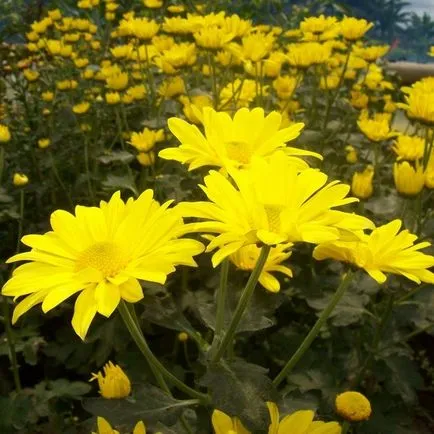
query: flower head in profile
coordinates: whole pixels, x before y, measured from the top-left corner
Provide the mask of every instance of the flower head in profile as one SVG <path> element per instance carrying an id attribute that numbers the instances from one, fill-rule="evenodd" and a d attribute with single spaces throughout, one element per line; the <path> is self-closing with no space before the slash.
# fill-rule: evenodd
<path id="1" fill-rule="evenodd" d="M 109 422 L 105 419 L 102 417 L 97 417 L 97 427 L 98 431 L 97 433 L 93 432 L 92 434 L 120 434 L 118 430 L 113 429 Z M 143 422 L 139 421 L 135 426 L 132 434 L 146 434 L 146 428 Z"/>
<path id="2" fill-rule="evenodd" d="M 418 250 L 431 246 L 429 242 L 414 243 L 417 239 L 416 235 L 412 234 L 407 230 L 400 230 L 402 224 L 401 220 L 397 219 L 375 229 L 369 235 L 361 234 L 359 241 L 334 241 L 321 244 L 314 249 L 313 257 L 318 260 L 333 259 L 353 264 L 363 269 L 380 284 L 385 282 L 387 278 L 386 273 L 399 274 L 419 284 L 423 282 L 434 283 L 434 273 L 428 270 L 434 265 L 434 257 L 423 253 Z"/>
<path id="3" fill-rule="evenodd" d="M 0 143 L 6 143 L 10 141 L 11 139 L 11 134 L 9 129 L 8 126 L 0 124 Z"/>
<path id="4" fill-rule="evenodd" d="M 389 113 L 376 113 L 371 119 L 366 112 L 362 112 L 357 124 L 364 135 L 370 140 L 376 142 L 382 141 L 394 137 L 399 133 L 391 131 L 390 124 L 391 117 Z"/>
<path id="5" fill-rule="evenodd" d="M 41 235 L 26 235 L 21 241 L 32 250 L 12 256 L 7 262 L 30 261 L 17 268 L 2 290 L 4 296 L 25 297 L 15 308 L 12 323 L 34 306 L 42 302 L 42 311 L 47 312 L 76 293 L 80 293 L 75 303 L 72 325 L 77 334 L 84 340 L 91 323 L 97 312 L 106 317 L 111 316 L 121 300 L 133 303 L 144 298 L 140 280 L 164 283 L 168 275 L 174 271 L 176 265 L 196 266 L 193 256 L 204 250 L 202 244 L 194 240 L 178 238 L 187 232 L 178 208 L 169 208 L 171 200 L 162 205 L 153 199 L 153 190 L 146 190 L 135 200 L 131 198 L 126 203 L 122 201 L 119 192 L 115 193 L 108 202 L 101 201 L 100 207 L 76 206 L 74 215 L 60 209 L 51 214 L 51 231 Z"/>
<path id="6" fill-rule="evenodd" d="M 363 37 L 375 24 L 371 23 L 364 19 L 359 19 L 352 17 L 344 17 L 340 23 L 339 22 L 340 31 L 345 40 L 353 41 L 357 40 Z"/>
<path id="7" fill-rule="evenodd" d="M 182 144 L 176 148 L 168 148 L 160 152 L 159 156 L 166 159 L 172 159 L 189 165 L 189 171 L 204 166 L 215 166 L 225 168 L 233 167 L 244 168 L 250 165 L 253 157 L 268 157 L 279 149 L 306 166 L 308 165 L 295 156 L 312 155 L 320 158 L 319 154 L 296 148 L 286 146 L 286 143 L 298 137 L 304 124 L 300 123 L 281 129 L 282 115 L 275 111 L 266 116 L 262 108 L 249 109 L 243 108 L 237 111 L 233 118 L 225 112 L 218 112 L 210 107 L 204 107 L 202 113 L 193 106 L 192 108 L 197 117 L 202 120 L 205 134 L 201 133 L 198 127 L 178 118 L 170 118 L 168 122 L 169 128 Z"/>
<path id="8" fill-rule="evenodd" d="M 393 175 L 396 189 L 401 194 L 408 196 L 416 196 L 422 191 L 425 181 L 425 173 L 422 165 L 417 161 L 413 164 L 407 161 L 398 160 L 394 163 L 393 170 Z"/>
<path id="9" fill-rule="evenodd" d="M 280 282 L 273 274 L 276 272 L 280 273 L 289 277 L 293 276 L 292 270 L 288 267 L 281 264 L 290 257 L 292 252 L 288 250 L 292 247 L 291 243 L 287 245 L 277 245 L 276 247 L 272 247 L 259 277 L 259 283 L 267 290 L 275 293 L 280 291 Z M 254 244 L 250 244 L 241 248 L 230 256 L 230 261 L 240 270 L 252 271 L 254 269 L 260 255 L 261 249 Z"/>
<path id="10" fill-rule="evenodd" d="M 268 434 L 287 434 L 291 433 L 304 434 L 341 434 L 341 426 L 336 422 L 313 421 L 315 413 L 311 410 L 303 410 L 297 411 L 280 419 L 279 411 L 277 405 L 272 402 L 266 402 L 269 410 L 271 422 L 269 429 Z"/>
<path id="11" fill-rule="evenodd" d="M 164 140 L 164 129 L 155 130 L 151 130 L 148 128 L 144 128 L 143 132 L 133 132 L 131 136 L 131 140 L 129 143 L 134 147 L 140 152 L 148 152 L 153 149 L 156 143 Z"/>
<path id="12" fill-rule="evenodd" d="M 359 200 L 348 196 L 350 187 L 337 181 L 327 183 L 327 175 L 314 169 L 308 169 L 301 171 L 289 161 L 283 152 L 277 152 L 267 160 L 259 158 L 253 160 L 251 166 L 248 170 L 229 169 L 231 180 L 218 172 L 212 171 L 204 178 L 205 184 L 202 188 L 210 202 L 194 202 L 181 204 L 184 215 L 201 218 L 205 221 L 191 224 L 191 231 L 218 234 L 208 245 L 207 251 L 218 249 L 211 260 L 216 267 L 224 258 L 233 254 L 244 246 L 259 243 L 273 245 L 301 242 L 319 243 L 338 239 L 342 234 L 374 226 L 371 221 L 363 217 L 333 209 Z"/>
<path id="13" fill-rule="evenodd" d="M 368 165 L 362 172 L 356 172 L 353 174 L 351 190 L 352 194 L 357 197 L 361 199 L 367 199 L 372 196 L 373 192 L 373 186 L 374 168 L 372 165 Z"/>
<path id="14" fill-rule="evenodd" d="M 403 134 L 398 136 L 392 148 L 392 149 L 397 155 L 400 159 L 414 161 L 422 158 L 424 154 L 425 145 L 425 141 L 422 137 L 416 136 L 412 136 Z"/>
<path id="15" fill-rule="evenodd" d="M 92 374 L 92 377 L 90 381 L 97 380 L 100 393 L 105 399 L 117 399 L 124 398 L 130 395 L 131 391 L 131 384 L 128 377 L 119 365 L 115 365 L 111 362 L 108 362 L 104 367 L 102 372 L 100 371 L 96 374 Z"/>

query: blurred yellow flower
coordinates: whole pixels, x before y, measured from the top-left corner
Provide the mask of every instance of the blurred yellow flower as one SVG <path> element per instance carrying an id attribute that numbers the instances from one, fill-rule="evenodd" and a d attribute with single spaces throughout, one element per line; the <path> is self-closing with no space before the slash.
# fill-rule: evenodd
<path id="1" fill-rule="evenodd" d="M 185 94 L 186 92 L 185 84 L 183 78 L 180 76 L 175 76 L 173 77 L 169 77 L 162 82 L 158 89 L 158 93 L 163 97 L 168 99 L 181 94 Z"/>
<path id="2" fill-rule="evenodd" d="M 128 78 L 128 73 L 124 72 L 119 72 L 121 73 L 115 73 L 111 75 L 106 78 L 107 87 L 110 89 L 119 91 L 124 89 L 128 86 L 129 76 Z"/>
<path id="3" fill-rule="evenodd" d="M 41 95 L 42 100 L 46 102 L 50 102 L 53 101 L 54 97 L 54 93 L 50 91 L 45 91 L 47 92 L 43 92 Z"/>
<path id="4" fill-rule="evenodd" d="M 243 107 L 248 107 L 250 103 L 254 100 L 260 90 L 257 85 L 257 80 L 246 79 L 242 80 L 237 78 L 232 82 L 228 83 L 224 88 L 222 88 L 219 95 L 221 104 L 227 109 L 227 106 L 236 108 Z M 262 87 L 262 93 L 264 96 L 268 95 L 268 85 Z"/>
<path id="5" fill-rule="evenodd" d="M 390 49 L 390 45 L 376 45 L 374 46 L 370 46 L 364 47 L 354 46 L 353 51 L 355 55 L 360 57 L 369 62 L 373 62 L 377 60 L 387 54 Z"/>
<path id="6" fill-rule="evenodd" d="M 398 133 L 391 131 L 390 126 L 390 120 L 391 118 L 389 113 L 375 113 L 373 118 L 369 118 L 367 113 L 362 112 L 357 123 L 358 127 L 367 138 L 372 141 L 377 142 L 383 141 L 398 135 Z"/>
<path id="7" fill-rule="evenodd" d="M 335 402 L 336 412 L 346 420 L 353 422 L 363 421 L 369 419 L 372 412 L 371 405 L 368 399 L 362 394 L 358 392 L 354 391 L 348 391 L 340 394 L 336 396 Z"/>
<path id="8" fill-rule="evenodd" d="M 358 161 L 358 157 L 356 149 L 351 145 L 347 145 L 345 148 L 346 153 L 347 152 L 346 156 L 346 160 L 349 164 L 353 164 L 357 162 Z"/>
<path id="9" fill-rule="evenodd" d="M 278 97 L 283 100 L 290 99 L 296 88 L 299 83 L 298 78 L 294 76 L 284 75 L 285 76 L 280 76 L 276 78 L 273 82 L 273 87 L 276 91 Z"/>
<path id="10" fill-rule="evenodd" d="M 400 231 L 402 220 L 397 219 L 374 229 L 370 235 L 360 234 L 360 241 L 334 241 L 321 244 L 314 249 L 313 256 L 316 260 L 332 259 L 351 263 L 363 269 L 374 279 L 381 284 L 385 282 L 388 277 L 383 273 L 399 274 L 419 284 L 423 282 L 434 283 L 434 274 L 428 269 L 434 265 L 434 257 L 417 251 L 430 246 L 430 242 L 423 242 L 416 244 L 417 236 L 412 234 L 407 230 Z"/>
<path id="11" fill-rule="evenodd" d="M 90 108 L 90 103 L 86 101 L 74 105 L 72 108 L 72 111 L 76 114 L 85 114 Z"/>
<path id="12" fill-rule="evenodd" d="M 131 391 L 131 384 L 128 377 L 119 365 L 114 365 L 110 360 L 103 368 L 103 372 L 100 371 L 96 374 L 93 373 L 90 381 L 96 380 L 98 381 L 99 391 L 103 398 L 110 399 L 115 399 L 124 398 L 130 395 Z"/>
<path id="13" fill-rule="evenodd" d="M 282 115 L 275 111 L 266 116 L 263 109 L 258 107 L 252 110 L 244 108 L 237 111 L 233 118 L 225 112 L 218 112 L 210 107 L 204 107 L 202 113 L 192 105 L 193 112 L 202 121 L 205 132 L 205 136 L 199 131 L 198 127 L 178 118 L 169 118 L 168 123 L 169 129 L 181 143 L 180 147 L 163 149 L 158 155 L 165 159 L 172 159 L 188 165 L 190 171 L 206 165 L 228 168 L 233 167 L 247 167 L 254 156 L 266 157 L 272 155 L 278 149 L 282 150 L 289 156 L 299 156 L 308 155 L 322 158 L 319 154 L 292 147 L 287 147 L 286 143 L 298 137 L 304 124 L 300 123 L 294 124 L 284 129 L 280 129 Z M 306 163 L 297 158 L 301 164 L 307 167 Z"/>
<path id="14" fill-rule="evenodd" d="M 308 17 L 303 20 L 300 24 L 300 30 L 304 32 L 314 33 L 314 34 L 318 33 L 322 33 L 328 31 L 336 26 L 337 21 L 337 17 L 326 17 L 323 15 L 315 17 Z"/>
<path id="15" fill-rule="evenodd" d="M 364 19 L 359 19 L 351 17 L 345 17 L 339 22 L 340 32 L 345 39 L 352 41 L 358 40 L 364 36 L 366 32 L 372 28 L 374 24 L 369 22 Z"/>
<path id="16" fill-rule="evenodd" d="M 356 172 L 353 174 L 351 190 L 352 194 L 356 197 L 363 199 L 367 199 L 372 196 L 373 192 L 373 186 L 374 168 L 372 165 L 368 165 L 363 172 Z"/>
<path id="17" fill-rule="evenodd" d="M 132 97 L 133 99 L 138 101 L 144 99 L 146 96 L 146 88 L 143 84 L 139 85 L 133 86 L 127 89 L 126 94 Z"/>
<path id="18" fill-rule="evenodd" d="M 140 152 L 146 152 L 150 151 L 154 147 L 156 143 L 164 140 L 164 130 L 162 129 L 156 130 L 152 130 L 148 128 L 144 128 L 143 132 L 133 132 L 131 136 L 131 140 L 129 143 L 134 147 Z"/>
<path id="19" fill-rule="evenodd" d="M 155 152 L 151 150 L 152 151 L 146 152 L 140 152 L 136 157 L 139 164 L 146 167 L 151 166 L 155 163 Z"/>
<path id="20" fill-rule="evenodd" d="M 44 149 L 51 145 L 51 140 L 48 138 L 42 138 L 38 140 L 38 146 L 40 149 Z"/>
<path id="21" fill-rule="evenodd" d="M 23 72 L 23 74 L 26 80 L 30 82 L 36 81 L 39 78 L 40 74 L 38 71 L 33 70 L 29 69 L 25 69 Z"/>
<path id="22" fill-rule="evenodd" d="M 292 270 L 288 267 L 281 264 L 291 256 L 292 252 L 288 251 L 292 246 L 291 242 L 290 244 L 272 247 L 259 277 L 259 283 L 266 289 L 271 292 L 275 293 L 280 291 L 280 282 L 272 273 L 279 272 L 289 277 L 293 276 Z M 252 271 L 254 268 L 260 255 L 261 249 L 253 244 L 241 248 L 230 256 L 230 261 L 240 270 Z"/>
<path id="23" fill-rule="evenodd" d="M 119 92 L 108 92 L 110 93 L 106 93 L 105 97 L 106 103 L 110 105 L 114 105 L 120 103 L 121 99 Z"/>
<path id="24" fill-rule="evenodd" d="M 20 173 L 15 173 L 13 176 L 13 182 L 14 186 L 18 186 L 17 187 L 26 185 L 29 181 L 28 177 L 24 174 Z"/>
<path id="25" fill-rule="evenodd" d="M 80 293 L 75 303 L 72 327 L 83 340 L 97 311 L 106 317 L 111 316 L 122 299 L 133 304 L 143 298 L 143 292 L 139 280 L 164 283 L 168 275 L 174 271 L 176 265 L 197 266 L 192 257 L 203 250 L 202 244 L 194 240 L 177 238 L 188 231 L 184 224 L 179 209 L 169 209 L 170 201 L 162 205 L 153 199 L 153 190 L 146 190 L 134 201 L 131 197 L 126 204 L 117 191 L 108 202 L 101 201 L 100 207 L 76 206 L 76 216 L 58 209 L 51 216 L 52 231 L 42 235 L 25 235 L 21 242 L 31 247 L 31 251 L 17 254 L 6 262 L 31 261 L 16 268 L 14 274 L 3 287 L 2 295 L 15 297 L 26 296 L 15 308 L 12 320 L 13 324 L 32 307 L 42 302 L 42 311 L 47 312 L 74 294 Z"/>
<path id="26" fill-rule="evenodd" d="M 11 134 L 9 129 L 8 126 L 0 124 L 0 143 L 6 143 L 10 141 L 11 139 Z"/>
<path id="27" fill-rule="evenodd" d="M 393 145 L 392 149 L 397 155 L 400 159 L 414 161 L 422 158 L 424 154 L 425 145 L 425 141 L 422 137 L 416 136 L 411 136 L 403 134 L 398 136 Z"/>
<path id="28" fill-rule="evenodd" d="M 145 7 L 152 8 L 161 8 L 163 5 L 163 0 L 143 0 L 143 3 Z"/>
<path id="29" fill-rule="evenodd" d="M 116 430 L 112 428 L 108 421 L 101 417 L 97 417 L 97 424 L 98 432 L 96 433 L 93 432 L 92 434 L 121 434 Z M 146 428 L 143 422 L 139 421 L 135 426 L 132 434 L 146 434 Z"/>
<path id="30" fill-rule="evenodd" d="M 338 239 L 343 233 L 350 234 L 354 231 L 373 227 L 373 223 L 365 217 L 332 209 L 359 200 L 348 196 L 350 187 L 337 181 L 327 183 L 327 175 L 314 169 L 306 169 L 300 172 L 281 151 L 271 156 L 267 161 L 261 158 L 254 159 L 248 170 L 229 169 L 232 180 L 213 170 L 204 178 L 205 186 L 201 186 L 210 202 L 197 202 L 183 203 L 179 205 L 186 215 L 204 219 L 204 221 L 190 224 L 191 230 L 218 235 L 207 245 L 207 251 L 219 250 L 211 257 L 214 268 L 225 258 L 233 254 L 243 247 L 252 244 L 263 243 L 271 246 L 299 242 L 317 243 Z"/>
<path id="31" fill-rule="evenodd" d="M 179 99 L 183 105 L 183 112 L 187 119 L 191 122 L 195 124 L 201 124 L 201 118 L 197 117 L 195 113 L 199 111 L 202 115 L 204 107 L 212 107 L 213 103 L 212 97 L 208 95 L 204 95 L 194 95 L 189 98 L 186 96 L 180 96 Z M 193 110 L 192 106 L 195 106 L 195 109 Z"/>
<path id="32" fill-rule="evenodd" d="M 206 27 L 199 30 L 193 34 L 195 40 L 197 45 L 203 48 L 210 50 L 215 50 L 220 49 L 230 42 L 235 36 L 235 34 L 229 32 L 224 28 L 216 26 Z"/>
<path id="33" fill-rule="evenodd" d="M 425 180 L 425 176 L 423 168 L 417 161 L 414 166 L 407 161 L 398 161 L 394 163 L 393 172 L 394 179 L 396 188 L 398 192 L 405 195 L 412 196 L 419 194 L 422 190 L 424 186 Z"/>
<path id="34" fill-rule="evenodd" d="M 287 58 L 290 65 L 295 67 L 304 69 L 315 64 L 322 64 L 327 62 L 331 55 L 331 49 L 329 45 L 323 44 L 316 42 L 307 42 L 303 43 L 294 43 L 287 46 L 288 51 Z"/>

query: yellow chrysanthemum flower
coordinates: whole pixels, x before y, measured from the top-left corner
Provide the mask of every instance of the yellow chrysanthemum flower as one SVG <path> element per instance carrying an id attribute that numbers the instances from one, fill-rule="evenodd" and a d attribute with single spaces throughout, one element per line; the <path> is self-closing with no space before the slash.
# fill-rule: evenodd
<path id="1" fill-rule="evenodd" d="M 308 17 L 303 20 L 300 24 L 300 30 L 304 32 L 312 33 L 316 34 L 317 33 L 322 33 L 330 30 L 336 26 L 337 21 L 337 17 L 325 17 L 323 14 L 317 17 Z"/>
<path id="2" fill-rule="evenodd" d="M 101 417 L 97 417 L 97 427 L 98 431 L 97 433 L 93 432 L 92 434 L 120 434 L 118 430 L 113 429 L 109 422 L 105 420 L 105 419 Z M 146 428 L 143 422 L 139 421 L 135 426 L 132 434 L 146 434 Z"/>
<path id="3" fill-rule="evenodd" d="M 215 50 L 220 49 L 230 42 L 236 35 L 228 32 L 225 28 L 222 28 L 217 26 L 213 26 L 200 29 L 199 31 L 193 34 L 196 44 L 200 47 L 211 50 Z"/>
<path id="4" fill-rule="evenodd" d="M 402 224 L 401 220 L 397 219 L 373 230 L 370 235 L 360 234 L 360 241 L 333 241 L 319 245 L 314 250 L 313 257 L 318 260 L 333 259 L 351 263 L 363 269 L 380 284 L 385 282 L 387 277 L 384 273 L 400 274 L 419 284 L 423 281 L 434 284 L 434 274 L 428 269 L 434 265 L 434 257 L 417 251 L 431 245 L 429 242 L 414 243 L 418 237 L 407 230 L 399 231 Z"/>
<path id="5" fill-rule="evenodd" d="M 8 126 L 0 124 L 0 143 L 6 143 L 10 141 L 11 139 L 11 134 L 9 129 Z"/>
<path id="6" fill-rule="evenodd" d="M 271 423 L 269 427 L 268 434 L 287 434 L 291 433 L 304 434 L 341 434 L 341 426 L 336 422 L 313 421 L 314 417 L 314 412 L 311 410 L 300 410 L 286 416 L 280 420 L 279 410 L 276 404 L 272 402 L 267 402 L 270 415 Z"/>
<path id="7" fill-rule="evenodd" d="M 129 199 L 125 204 L 117 191 L 108 202 L 101 201 L 100 207 L 77 206 L 74 215 L 62 210 L 55 211 L 51 216 L 51 225 L 53 230 L 43 235 L 27 235 L 22 238 L 22 242 L 33 249 L 29 252 L 21 253 L 11 258 L 6 262 L 31 261 L 18 267 L 1 291 L 3 295 L 17 297 L 26 296 L 15 308 L 12 323 L 34 306 L 42 302 L 42 311 L 47 312 L 74 294 L 80 292 L 75 304 L 72 327 L 83 340 L 96 313 L 109 317 L 117 307 L 121 299 L 133 303 L 143 299 L 143 292 L 139 280 L 165 283 L 168 274 L 174 271 L 176 265 L 196 266 L 192 257 L 203 250 L 202 244 L 194 240 L 177 238 L 187 231 L 178 208 L 169 209 L 170 201 L 160 206 L 153 198 L 153 190 L 146 190 L 135 200 Z"/>
<path id="8" fill-rule="evenodd" d="M 372 165 L 368 165 L 363 172 L 356 172 L 353 174 L 351 190 L 352 194 L 356 197 L 363 199 L 367 199 L 372 196 L 373 192 L 373 186 L 374 168 Z"/>
<path id="9" fill-rule="evenodd" d="M 280 292 L 280 281 L 271 273 L 276 272 L 281 273 L 289 277 L 293 276 L 292 270 L 288 267 L 281 264 L 291 256 L 292 252 L 288 251 L 291 248 L 292 244 L 286 245 L 279 245 L 270 249 L 270 253 L 267 257 L 266 261 L 259 278 L 259 283 L 266 289 L 271 292 Z M 241 248 L 236 252 L 230 256 L 230 261 L 240 270 L 252 271 L 254 268 L 260 255 L 261 249 L 253 244 Z"/>
<path id="10" fill-rule="evenodd" d="M 103 398 L 110 399 L 117 399 L 124 398 L 130 395 L 131 391 L 131 383 L 128 377 L 119 365 L 115 365 L 110 360 L 103 368 L 103 372 L 99 371 L 97 374 L 92 373 L 91 381 L 96 380 L 98 381 L 99 391 Z"/>
<path id="11" fill-rule="evenodd" d="M 85 101 L 75 105 L 72 107 L 72 111 L 76 114 L 84 114 L 88 111 L 90 107 L 90 103 Z"/>
<path id="12" fill-rule="evenodd" d="M 226 168 L 231 167 L 243 168 L 248 166 L 254 156 L 266 157 L 272 155 L 275 151 L 280 149 L 289 156 L 299 156 L 308 155 L 321 158 L 318 154 L 300 149 L 286 146 L 286 142 L 293 140 L 298 136 L 304 124 L 298 123 L 280 130 L 282 115 L 275 111 L 266 116 L 262 108 L 257 108 L 250 110 L 243 108 L 237 111 L 233 118 L 225 112 L 218 112 L 210 107 L 204 107 L 202 113 L 193 106 L 193 111 L 202 122 L 205 130 L 204 136 L 197 127 L 177 118 L 170 118 L 168 122 L 169 129 L 182 144 L 176 148 L 168 148 L 160 152 L 159 156 L 166 159 L 172 159 L 189 165 L 189 171 L 206 165 Z M 303 161 L 297 158 L 302 165 L 307 166 Z"/>
<path id="13" fill-rule="evenodd" d="M 288 50 L 287 59 L 290 65 L 299 68 L 305 69 L 312 65 L 325 63 L 329 61 L 331 54 L 331 49 L 329 45 L 323 44 L 316 42 L 307 42 L 303 43 L 288 44 Z"/>
<path id="14" fill-rule="evenodd" d="M 187 119 L 191 122 L 195 124 L 201 124 L 201 120 L 194 113 L 198 111 L 202 113 L 204 107 L 212 107 L 213 101 L 211 96 L 204 94 L 200 95 L 194 95 L 190 97 L 184 96 L 180 96 L 179 99 L 183 106 L 183 112 Z M 193 105 L 196 108 L 193 111 Z"/>
<path id="15" fill-rule="evenodd" d="M 425 180 L 425 176 L 423 166 L 417 162 L 412 166 L 408 161 L 398 161 L 394 163 L 393 171 L 393 175 L 396 189 L 399 193 L 410 196 L 414 196 L 420 193 L 424 186 Z"/>
<path id="16" fill-rule="evenodd" d="M 421 137 L 417 136 L 411 136 L 402 134 L 396 139 L 392 148 L 397 155 L 400 159 L 414 161 L 422 158 L 424 154 L 425 144 L 425 139 Z"/>
<path id="17" fill-rule="evenodd" d="M 345 17 L 339 24 L 340 32 L 344 38 L 350 41 L 354 41 L 359 39 L 363 37 L 367 31 L 371 29 L 374 24 L 369 22 L 364 19 L 359 19 L 352 17 Z"/>
<path id="18" fill-rule="evenodd" d="M 222 411 L 215 409 L 212 414 L 212 423 L 215 433 L 216 434 L 250 434 L 250 431 L 248 431 L 237 417 L 230 417 Z"/>
<path id="19" fill-rule="evenodd" d="M 390 126 L 390 121 L 391 117 L 389 113 L 376 113 L 373 118 L 369 118 L 366 113 L 362 112 L 357 124 L 364 135 L 370 140 L 376 142 L 383 141 L 393 137 L 396 137 L 399 133 L 391 131 Z"/>
<path id="20" fill-rule="evenodd" d="M 140 152 L 148 152 L 154 147 L 156 143 L 164 140 L 164 129 L 156 130 L 151 130 L 148 128 L 144 128 L 143 132 L 133 132 L 131 136 L 131 140 L 129 143 L 134 147 Z"/>
<path id="21" fill-rule="evenodd" d="M 358 156 L 357 151 L 352 145 L 348 145 L 345 147 L 346 155 L 346 161 L 350 164 L 355 164 L 358 160 Z"/>
<path id="22" fill-rule="evenodd" d="M 259 89 L 255 80 L 247 79 L 242 80 L 238 78 L 229 83 L 221 89 L 219 97 L 222 106 L 226 108 L 228 106 L 232 108 L 247 107 L 257 97 Z M 268 95 L 268 85 L 262 87 L 262 95 L 264 96 Z"/>
<path id="23" fill-rule="evenodd" d="M 191 224 L 191 231 L 218 234 L 208 245 L 207 251 L 218 250 L 213 256 L 212 261 L 214 266 L 246 245 L 261 243 L 273 245 L 301 242 L 319 243 L 338 239 L 341 234 L 373 227 L 372 222 L 364 217 L 331 209 L 359 200 L 347 196 L 350 187 L 337 181 L 327 183 L 327 175 L 314 169 L 308 169 L 301 171 L 289 161 L 283 152 L 277 152 L 267 160 L 259 158 L 253 160 L 249 170 L 230 169 L 231 181 L 219 172 L 213 171 L 204 178 L 205 186 L 201 187 L 210 201 L 186 203 L 180 204 L 185 215 L 201 218 L 206 221 Z"/>
<path id="24" fill-rule="evenodd" d="M 337 395 L 335 402 L 336 409 L 337 413 L 347 420 L 353 422 L 357 422 L 369 419 L 372 412 L 371 405 L 368 399 L 362 394 L 358 392 L 354 391 L 348 391 Z"/>
<path id="25" fill-rule="evenodd" d="M 13 176 L 13 182 L 14 186 L 19 187 L 24 186 L 29 183 L 29 179 L 25 174 L 19 173 L 15 173 Z"/>
<path id="26" fill-rule="evenodd" d="M 290 99 L 295 91 L 296 87 L 299 83 L 298 77 L 285 75 L 284 76 L 280 76 L 276 78 L 273 82 L 273 87 L 276 91 L 278 98 L 285 100 Z"/>

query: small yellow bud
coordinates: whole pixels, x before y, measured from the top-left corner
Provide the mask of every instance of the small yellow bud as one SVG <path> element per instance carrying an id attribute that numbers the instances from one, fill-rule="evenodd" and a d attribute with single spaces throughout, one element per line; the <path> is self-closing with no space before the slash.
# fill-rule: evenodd
<path id="1" fill-rule="evenodd" d="M 363 172 L 356 172 L 353 174 L 351 190 L 353 195 L 357 197 L 362 199 L 366 199 L 373 195 L 373 185 L 374 169 L 372 165 L 368 165 Z"/>
<path id="2" fill-rule="evenodd" d="M 337 413 L 345 419 L 349 421 L 361 421 L 369 419 L 372 411 L 370 402 L 364 395 L 358 392 L 352 391 L 348 391 L 341 394 L 337 395 L 335 402 L 336 409 Z"/>
<path id="3" fill-rule="evenodd" d="M 6 143 L 10 141 L 11 137 L 10 131 L 8 127 L 9 126 L 1 125 L 0 123 L 0 143 Z"/>
<path id="4" fill-rule="evenodd" d="M 357 162 L 358 161 L 358 157 L 356 149 L 353 146 L 349 145 L 345 147 L 345 149 L 347 152 L 346 156 L 346 160 L 349 164 L 353 164 Z"/>
<path id="5" fill-rule="evenodd" d="M 127 397 L 131 392 L 131 384 L 129 379 L 123 370 L 118 365 L 114 365 L 112 362 L 108 362 L 103 369 L 104 374 L 100 371 L 96 374 L 92 374 L 90 381 L 97 379 L 101 395 L 107 399 L 117 399 Z"/>
<path id="6" fill-rule="evenodd" d="M 395 184 L 397 191 L 402 194 L 410 196 L 414 196 L 419 194 L 422 190 L 424 186 L 425 181 L 425 177 L 422 165 L 416 164 L 414 168 L 408 161 L 399 161 L 394 164 L 394 168 L 393 172 Z"/>
<path id="7" fill-rule="evenodd" d="M 26 185 L 29 181 L 28 177 L 24 174 L 20 173 L 15 173 L 13 176 L 13 184 L 18 187 Z"/>
<path id="8" fill-rule="evenodd" d="M 185 342 L 187 341 L 189 337 L 187 333 L 185 332 L 180 332 L 178 335 L 178 340 L 181 342 Z"/>

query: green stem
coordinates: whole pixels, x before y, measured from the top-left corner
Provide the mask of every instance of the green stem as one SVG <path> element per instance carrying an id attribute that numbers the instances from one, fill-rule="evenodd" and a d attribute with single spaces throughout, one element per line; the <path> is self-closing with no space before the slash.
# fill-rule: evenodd
<path id="1" fill-rule="evenodd" d="M 350 423 L 348 421 L 344 421 L 344 424 L 343 422 L 342 427 L 341 434 L 347 434 L 349 431 L 350 427 Z"/>
<path id="2" fill-rule="evenodd" d="M 352 387 L 357 386 L 361 381 L 366 371 L 369 367 L 374 357 L 378 350 L 379 345 L 384 331 L 387 325 L 389 319 L 392 312 L 395 301 L 393 295 L 389 295 L 387 302 L 386 308 L 385 308 L 380 321 L 377 327 L 373 340 L 370 352 L 363 363 L 356 378 L 352 383 Z"/>
<path id="3" fill-rule="evenodd" d="M 282 369 L 273 381 L 273 385 L 277 386 L 282 382 L 293 369 L 305 353 L 310 347 L 312 343 L 319 333 L 322 327 L 338 303 L 341 299 L 353 278 L 354 274 L 351 270 L 349 270 L 337 289 L 329 303 L 323 311 L 317 321 L 294 354 Z"/>
<path id="4" fill-rule="evenodd" d="M 146 359 L 154 374 L 157 372 L 156 377 L 160 384 L 162 376 L 167 378 L 169 382 L 170 382 L 180 390 L 192 397 L 204 401 L 208 401 L 209 399 L 208 395 L 204 394 L 193 389 L 184 383 L 166 369 L 162 363 L 156 358 L 149 347 L 145 338 L 141 330 L 134 312 L 134 307 L 129 308 L 127 304 L 123 300 L 119 304 L 119 311 L 124 322 L 131 336 Z"/>
<path id="5" fill-rule="evenodd" d="M 19 368 L 16 355 L 14 334 L 11 326 L 9 308 L 8 302 L 6 297 L 2 296 L 2 307 L 3 311 L 4 323 L 6 334 L 9 353 L 9 357 L 16 391 L 19 392 L 22 390 L 19 372 Z"/>
<path id="6" fill-rule="evenodd" d="M 214 58 L 211 52 L 208 52 L 208 60 L 209 72 L 211 76 L 212 87 L 213 97 L 214 109 L 218 109 L 217 108 L 219 104 L 219 97 L 218 93 L 217 84 L 216 70 L 215 65 Z"/>
<path id="7" fill-rule="evenodd" d="M 225 321 L 225 309 L 226 305 L 227 285 L 228 276 L 229 268 L 229 261 L 227 257 L 222 263 L 220 273 L 220 283 L 217 295 L 216 321 L 215 326 L 214 338 L 213 343 L 213 350 L 216 350 L 220 345 L 223 337 Z"/>
<path id="8" fill-rule="evenodd" d="M 88 138 L 85 138 L 84 151 L 85 167 L 86 173 L 86 177 L 88 189 L 88 192 L 92 202 L 92 204 L 95 204 L 95 198 L 92 186 L 91 175 L 90 171 L 89 158 L 89 143 L 87 139 Z"/>
<path id="9" fill-rule="evenodd" d="M 225 334 L 220 345 L 211 359 L 212 363 L 216 363 L 220 360 L 233 339 L 239 324 L 251 298 L 270 251 L 271 247 L 267 245 L 264 245 L 261 250 L 259 257 L 254 268 L 244 289 L 243 290 L 237 306 L 228 329 Z"/>

